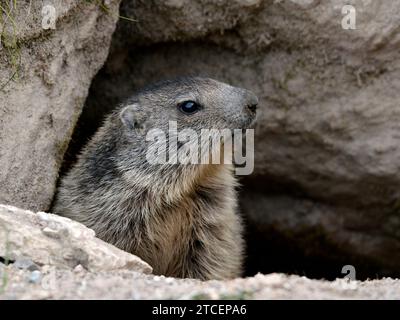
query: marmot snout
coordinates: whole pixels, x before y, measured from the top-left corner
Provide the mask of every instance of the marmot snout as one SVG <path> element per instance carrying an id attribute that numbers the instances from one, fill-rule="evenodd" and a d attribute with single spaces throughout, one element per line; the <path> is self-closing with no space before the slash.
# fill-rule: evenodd
<path id="1" fill-rule="evenodd" d="M 107 117 L 104 123 L 83 150 L 76 163 L 61 181 L 53 211 L 83 223 L 94 230 L 98 237 L 140 257 L 152 265 L 155 273 L 169 276 L 205 279 L 219 279 L 237 277 L 241 273 L 243 254 L 242 223 L 237 211 L 236 182 L 231 164 L 150 164 L 146 158 L 146 133 L 155 128 L 168 132 L 169 121 L 176 121 L 178 128 L 189 128 L 200 134 L 201 129 L 246 129 L 254 124 L 258 99 L 252 92 L 210 79 L 198 78 L 185 78 L 179 80 L 162 82 L 147 88 L 134 95 Z"/>

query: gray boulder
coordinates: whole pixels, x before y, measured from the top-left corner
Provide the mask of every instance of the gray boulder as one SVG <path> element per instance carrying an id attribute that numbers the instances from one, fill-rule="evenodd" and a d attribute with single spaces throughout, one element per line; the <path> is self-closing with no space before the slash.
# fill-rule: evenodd
<path id="1" fill-rule="evenodd" d="M 14 1 L 4 2 L 4 8 L 7 12 L 0 12 L 3 18 L 0 22 L 1 45 L 0 56 L 0 203 L 9 204 L 36 211 L 49 209 L 55 189 L 58 174 L 64 154 L 86 98 L 92 78 L 103 64 L 107 56 L 110 42 L 118 17 L 119 0 L 108 1 L 107 12 L 98 4 L 75 0 L 66 1 L 54 1 L 17 1 L 17 7 L 12 7 Z M 54 28 L 44 29 L 52 26 L 52 17 L 55 17 Z"/>
<path id="2" fill-rule="evenodd" d="M 79 223 L 63 217 L 42 212 L 35 213 L 10 206 L 0 205 L 0 256 L 3 261 L 15 261 L 17 268 L 28 269 L 34 264 L 41 266 L 50 265 L 62 269 L 73 269 L 79 266 L 91 272 L 118 270 L 130 270 L 145 273 L 152 273 L 152 268 L 138 257 L 123 251 L 95 237 L 95 232 Z M 28 267 L 23 267 L 28 264 L 26 260 L 31 261 Z"/>

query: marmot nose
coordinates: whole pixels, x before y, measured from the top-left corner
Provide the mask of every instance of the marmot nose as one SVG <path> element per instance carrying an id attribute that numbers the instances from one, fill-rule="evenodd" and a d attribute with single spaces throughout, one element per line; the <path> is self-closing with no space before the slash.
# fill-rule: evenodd
<path id="1" fill-rule="evenodd" d="M 256 113 L 258 105 L 258 100 L 257 96 L 250 92 L 247 101 L 248 99 L 246 106 L 248 110 L 252 113 Z"/>
<path id="2" fill-rule="evenodd" d="M 253 104 L 248 104 L 247 107 L 251 112 L 255 113 L 257 109 L 258 104 L 252 103 Z"/>

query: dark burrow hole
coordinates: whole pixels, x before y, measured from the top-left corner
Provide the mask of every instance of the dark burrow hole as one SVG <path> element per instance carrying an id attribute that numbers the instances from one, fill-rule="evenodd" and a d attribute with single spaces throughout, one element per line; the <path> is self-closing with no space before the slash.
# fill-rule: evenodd
<path id="1" fill-rule="evenodd" d="M 77 125 L 65 156 L 61 171 L 60 177 L 73 165 L 79 152 L 101 124 L 104 117 L 115 106 L 126 98 L 136 90 L 147 84 L 158 80 L 185 75 L 196 75 L 207 76 L 232 83 L 232 79 L 225 75 L 227 68 L 218 73 L 219 66 L 207 70 L 208 51 L 201 52 L 208 46 L 201 43 L 185 44 L 185 54 L 190 56 L 194 51 L 197 58 L 202 57 L 201 63 L 194 61 L 189 74 L 184 63 L 179 63 L 179 56 L 181 49 L 179 44 L 165 44 L 131 50 L 112 50 L 106 64 L 99 72 L 92 83 L 86 103 Z M 306 276 L 310 278 L 332 280 L 346 276 L 342 272 L 343 265 L 356 265 L 357 275 L 358 280 L 380 278 L 384 276 L 393 276 L 393 274 L 383 274 L 381 268 L 370 263 L 349 255 L 343 256 L 342 252 L 336 248 L 330 247 L 329 243 L 322 237 L 315 236 L 315 244 L 323 254 L 314 255 L 315 250 L 310 250 L 302 245 L 296 238 L 292 238 L 277 231 L 272 225 L 268 229 L 263 229 L 247 220 L 244 213 L 246 247 L 245 276 L 251 276 L 259 273 L 270 273 L 274 272 Z M 253 183 L 252 178 L 242 179 L 242 185 L 240 193 L 242 199 L 244 193 L 260 192 L 286 194 L 293 194 L 293 187 L 282 185 L 269 185 L 268 189 Z M 217 55 L 220 48 L 211 48 Z M 309 237 L 305 233 L 296 237 Z M 174 57 L 170 62 L 168 57 Z"/>
<path id="2" fill-rule="evenodd" d="M 1 257 L 0 255 L 0 263 L 4 264 L 5 265 L 9 265 L 14 263 L 16 261 L 7 258 L 5 257 Z"/>
<path id="3" fill-rule="evenodd" d="M 391 271 L 384 270 L 381 266 L 352 253 L 346 253 L 346 249 L 333 246 L 324 231 L 317 228 L 310 228 L 294 234 L 290 234 L 277 228 L 272 221 L 270 226 L 263 226 L 246 218 L 243 200 L 248 193 L 257 194 L 261 193 L 259 184 L 248 178 L 242 181 L 242 188 L 245 192 L 241 197 L 241 210 L 246 223 L 245 235 L 246 245 L 245 275 L 250 276 L 260 273 L 272 273 L 276 272 L 304 276 L 313 279 L 319 279 L 334 280 L 338 278 L 343 278 L 348 274 L 344 266 L 354 266 L 357 280 L 378 279 L 385 277 L 399 277 Z M 296 197 L 297 193 L 293 190 L 292 186 L 275 184 L 263 189 L 263 194 L 271 196 L 280 195 L 288 195 Z"/>

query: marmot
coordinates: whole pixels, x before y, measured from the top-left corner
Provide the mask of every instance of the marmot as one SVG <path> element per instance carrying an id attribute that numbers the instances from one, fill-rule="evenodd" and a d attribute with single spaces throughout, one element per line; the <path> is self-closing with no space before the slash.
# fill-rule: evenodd
<path id="1" fill-rule="evenodd" d="M 187 127 L 199 132 L 202 128 L 231 129 L 245 129 L 251 127 L 256 117 L 257 97 L 250 91 L 206 78 L 191 77 L 161 82 L 146 88 L 134 95 L 109 115 L 93 137 L 83 149 L 76 163 L 62 179 L 54 203 L 53 212 L 78 221 L 93 229 L 100 238 L 140 257 L 151 265 L 155 274 L 185 278 L 197 278 L 202 280 L 232 278 L 241 275 L 243 256 L 242 222 L 237 210 L 236 181 L 231 164 L 149 164 L 146 160 L 146 132 L 152 128 L 166 129 L 170 120 L 176 121 L 180 127 Z"/>

